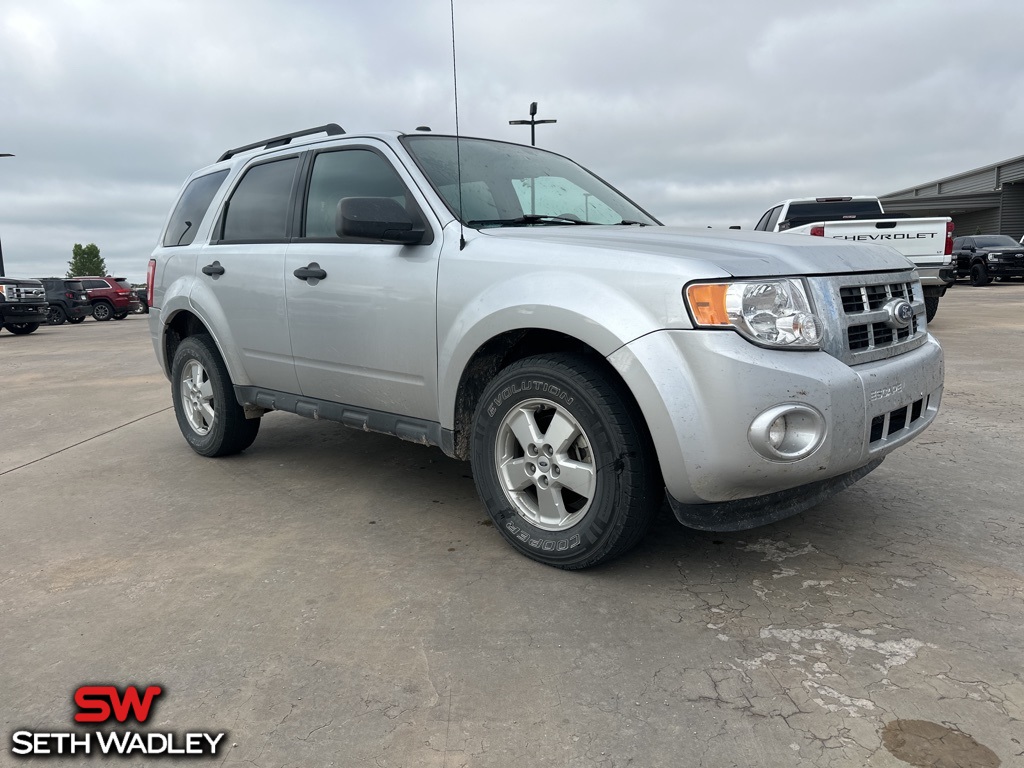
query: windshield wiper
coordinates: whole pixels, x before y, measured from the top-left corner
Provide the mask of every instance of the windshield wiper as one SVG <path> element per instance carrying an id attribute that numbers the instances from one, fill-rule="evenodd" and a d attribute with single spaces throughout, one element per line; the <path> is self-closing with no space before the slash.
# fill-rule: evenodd
<path id="1" fill-rule="evenodd" d="M 622 226 L 627 226 L 634 225 L 643 227 L 646 226 L 650 226 L 650 224 L 643 222 L 631 220 L 625 220 L 625 219 L 617 223 L 617 225 Z"/>
<path id="2" fill-rule="evenodd" d="M 564 223 L 578 225 L 590 225 L 594 223 L 569 216 L 528 214 L 517 218 L 473 220 L 468 221 L 467 225 L 472 227 L 483 226 L 522 226 L 540 223 Z"/>

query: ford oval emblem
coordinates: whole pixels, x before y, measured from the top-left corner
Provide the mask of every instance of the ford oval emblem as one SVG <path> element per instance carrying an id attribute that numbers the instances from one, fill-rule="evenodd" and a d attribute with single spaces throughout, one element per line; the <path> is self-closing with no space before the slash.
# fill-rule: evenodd
<path id="1" fill-rule="evenodd" d="M 890 322 L 894 327 L 901 328 L 907 328 L 911 323 L 914 316 L 914 311 L 912 305 L 907 301 L 903 299 L 899 299 L 888 303 L 886 308 L 890 317 Z"/>

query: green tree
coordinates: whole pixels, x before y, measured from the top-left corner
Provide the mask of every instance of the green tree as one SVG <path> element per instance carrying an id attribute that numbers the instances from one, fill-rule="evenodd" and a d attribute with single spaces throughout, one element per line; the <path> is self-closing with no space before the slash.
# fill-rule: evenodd
<path id="1" fill-rule="evenodd" d="M 68 278 L 93 275 L 102 276 L 108 274 L 104 259 L 100 255 L 100 249 L 96 244 L 92 243 L 84 246 L 76 242 L 72 248 L 73 258 L 69 262 L 69 269 L 66 276 Z"/>

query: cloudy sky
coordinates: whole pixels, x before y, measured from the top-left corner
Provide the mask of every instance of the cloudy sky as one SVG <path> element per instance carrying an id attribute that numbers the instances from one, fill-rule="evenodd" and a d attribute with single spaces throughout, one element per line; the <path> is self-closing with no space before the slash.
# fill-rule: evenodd
<path id="1" fill-rule="evenodd" d="M 464 134 L 529 142 L 529 128 L 508 126 L 508 120 L 526 118 L 530 101 L 539 101 L 538 118 L 557 118 L 557 124 L 537 127 L 538 145 L 569 155 L 611 182 L 667 224 L 702 227 L 751 226 L 768 206 L 785 197 L 834 194 L 881 194 L 1024 154 L 1024 3 L 1019 0 L 805 0 L 454 0 L 460 127 Z M 16 156 L 0 159 L 0 232 L 7 275 L 64 275 L 74 243 L 97 243 L 111 271 L 138 282 L 183 178 L 233 146 L 331 121 L 351 132 L 430 125 L 435 131 L 454 132 L 450 0 L 5 0 L 0 6 L 0 152 Z"/>

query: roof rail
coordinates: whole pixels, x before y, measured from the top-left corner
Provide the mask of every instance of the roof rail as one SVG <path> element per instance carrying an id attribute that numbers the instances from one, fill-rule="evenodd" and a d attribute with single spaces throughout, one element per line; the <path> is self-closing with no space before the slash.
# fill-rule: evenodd
<path id="1" fill-rule="evenodd" d="M 344 129 L 336 123 L 329 123 L 317 127 L 282 135 L 243 146 L 228 150 L 219 157 L 217 162 L 224 161 L 242 152 L 255 149 L 272 148 L 289 144 L 292 139 L 321 133 L 325 133 L 329 136 L 341 135 L 345 133 Z"/>

